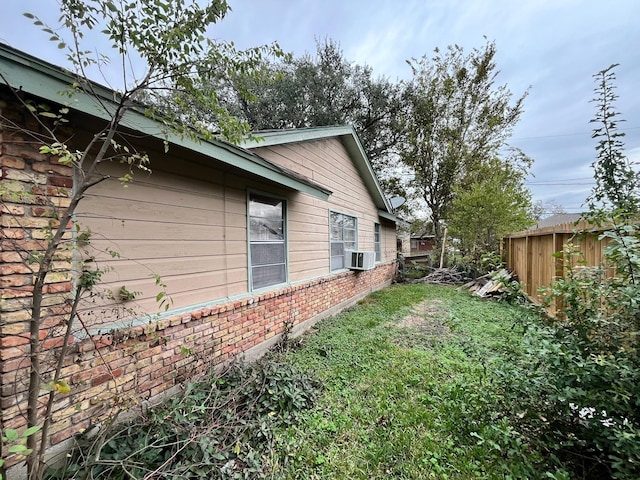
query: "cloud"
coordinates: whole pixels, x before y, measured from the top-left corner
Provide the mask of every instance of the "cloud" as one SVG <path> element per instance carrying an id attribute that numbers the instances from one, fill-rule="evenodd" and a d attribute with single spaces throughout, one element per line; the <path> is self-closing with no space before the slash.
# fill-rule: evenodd
<path id="1" fill-rule="evenodd" d="M 383 0 L 326 0 L 322 2 L 310 0 L 230 0 L 232 12 L 209 32 L 215 38 L 234 42 L 241 49 L 278 41 L 284 50 L 300 55 L 315 52 L 315 41 L 327 37 L 339 43 L 347 60 L 372 67 L 374 75 L 387 77 L 394 80 L 411 76 L 405 60 L 431 54 L 434 48 L 457 44 L 467 50 L 484 45 L 483 35 L 497 43 L 498 84 L 505 84 L 517 97 L 530 87 L 520 124 L 515 128 L 513 143 L 535 160 L 533 171 L 537 179 L 567 179 L 591 176 L 590 166 L 595 156 L 595 142 L 590 136 L 595 109 L 592 99 L 594 85 L 592 75 L 614 63 L 618 63 L 616 84 L 619 97 L 616 108 L 627 122 L 619 126 L 627 134 L 624 139 L 629 157 L 640 162 L 640 66 L 636 46 L 640 44 L 640 30 L 637 26 L 640 4 L 635 0 L 618 0 L 604 4 L 590 0 L 540 0 L 524 2 L 509 0 L 405 0 L 398 2 Z M 0 18 L 0 39 L 17 48 L 57 64 L 64 64 L 63 54 L 31 25 L 20 13 L 29 10 L 55 23 L 58 8 L 55 0 L 3 1 L 3 14 Z M 554 197 L 581 204 L 585 189 L 558 186 L 554 189 L 531 185 L 535 199 Z M 89 47 L 101 49 L 105 45 L 97 42 Z"/>

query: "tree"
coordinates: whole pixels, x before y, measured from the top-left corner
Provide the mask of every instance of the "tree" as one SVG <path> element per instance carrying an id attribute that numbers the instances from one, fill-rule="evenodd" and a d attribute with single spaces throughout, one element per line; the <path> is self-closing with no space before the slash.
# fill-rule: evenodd
<path id="1" fill-rule="evenodd" d="M 539 200 L 534 203 L 532 207 L 531 214 L 532 218 L 537 221 L 543 218 L 547 217 L 551 215 L 562 214 L 567 214 L 566 210 L 563 205 L 559 204 L 555 199 L 551 199 L 545 201 Z"/>
<path id="2" fill-rule="evenodd" d="M 8 115 L 0 118 L 2 129 L 40 144 L 40 154 L 56 156 L 60 165 L 72 167 L 77 176 L 66 208 L 62 208 L 43 193 L 37 200 L 49 207 L 47 226 L 43 228 L 39 249 L 23 252 L 34 277 L 30 295 L 23 300 L 30 311 L 29 328 L 29 385 L 26 419 L 29 434 L 26 439 L 28 479 L 42 478 L 54 395 L 69 389 L 60 372 L 76 316 L 76 311 L 82 296 L 98 282 L 102 271 L 91 268 L 89 261 L 79 265 L 75 288 L 65 296 L 64 305 L 66 320 L 56 327 L 63 329 L 63 344 L 57 351 L 58 356 L 52 368 L 43 364 L 44 350 L 41 335 L 47 305 L 46 280 L 58 260 L 66 258 L 77 245 L 69 242 L 69 226 L 85 192 L 108 177 L 101 172 L 101 166 L 108 162 L 126 163 L 131 170 L 121 179 L 123 183 L 131 181 L 136 170 L 150 171 L 150 160 L 146 154 L 133 149 L 121 127 L 122 120 L 130 109 L 145 110 L 146 115 L 162 120 L 168 130 L 200 139 L 213 137 L 212 124 L 218 129 L 218 136 L 231 141 L 239 140 L 248 131 L 248 126 L 231 115 L 215 96 L 200 88 L 202 75 L 223 66 L 227 71 L 242 70 L 248 74 L 259 61 L 263 52 L 279 53 L 278 47 L 253 49 L 246 52 L 236 52 L 231 45 L 205 40 L 207 27 L 220 20 L 229 9 L 225 0 L 212 0 L 208 3 L 186 0 L 157 0 L 153 2 L 97 0 L 89 2 L 78 0 L 60 0 L 60 22 L 70 36 L 67 42 L 55 28 L 44 25 L 34 14 L 26 14 L 56 42 L 61 49 L 66 49 L 76 80 L 60 97 L 60 107 L 33 102 L 16 91 L 16 98 L 32 116 L 33 131 L 17 125 Z M 82 49 L 86 34 L 100 29 L 114 49 L 121 69 L 119 79 L 108 78 L 106 82 L 120 84 L 118 94 L 111 100 L 105 100 L 98 85 L 86 79 L 91 66 L 103 67 L 106 56 Z M 107 120 L 83 145 L 74 138 L 66 116 L 70 110 L 63 105 L 80 96 L 91 97 Z M 161 95 L 163 101 L 188 98 L 191 105 L 211 112 L 209 124 L 200 123 L 183 102 L 177 101 L 159 108 L 144 108 L 137 101 Z M 2 189 L 3 203 L 11 201 L 14 192 Z M 90 237 L 90 232 L 77 231 L 77 240 Z M 143 71 L 134 71 L 133 65 L 143 64 Z M 43 386 L 50 392 L 43 395 Z M 7 78 L 1 80 L 9 87 Z M 51 375 L 48 381 L 42 377 Z"/>
<path id="3" fill-rule="evenodd" d="M 457 187 L 448 220 L 448 224 L 452 237 L 459 239 L 462 253 L 469 256 L 472 262 L 479 262 L 484 253 L 499 252 L 500 240 L 504 235 L 526 228 L 534 222 L 531 216 L 531 194 L 524 184 L 531 162 L 527 157 L 517 154 L 506 161 L 494 158 L 475 169 L 470 175 L 469 184 Z"/>
<path id="4" fill-rule="evenodd" d="M 592 165 L 594 172 L 595 185 L 587 202 L 592 212 L 600 211 L 611 212 L 615 215 L 629 216 L 637 213 L 640 206 L 639 193 L 640 186 L 638 174 L 634 170 L 631 163 L 624 153 L 624 144 L 622 140 L 626 133 L 617 130 L 618 118 L 619 114 L 614 110 L 614 104 L 617 97 L 614 84 L 615 76 L 613 70 L 618 64 L 614 64 L 599 72 L 595 77 L 598 85 L 596 89 L 597 96 L 593 100 L 597 105 L 596 117 L 590 122 L 602 125 L 594 129 L 592 137 L 599 140 L 596 147 L 597 159 Z"/>
<path id="5" fill-rule="evenodd" d="M 427 207 L 437 241 L 442 239 L 442 221 L 448 220 L 457 187 L 469 182 L 469 175 L 481 164 L 499 155 L 522 112 L 522 106 L 526 93 L 511 103 L 512 95 L 506 86 L 495 86 L 498 73 L 495 62 L 496 48 L 494 42 L 488 42 L 484 47 L 465 54 L 460 46 L 450 46 L 444 53 L 437 49 L 432 59 L 425 56 L 418 60 L 414 59 L 408 62 L 413 72 L 413 79 L 407 84 L 403 99 L 409 109 L 402 127 L 404 135 L 400 153 L 402 162 L 412 170 L 414 177 L 410 184 Z"/>
<path id="6" fill-rule="evenodd" d="M 284 56 L 277 62 L 263 62 L 261 76 L 245 75 L 241 70 L 232 75 L 221 75 L 207 86 L 216 90 L 228 110 L 245 121 L 255 130 L 310 127 L 352 124 L 363 142 L 363 146 L 377 173 L 383 173 L 391 157 L 399 135 L 398 120 L 401 116 L 403 108 L 400 99 L 400 85 L 383 78 L 374 78 L 371 67 L 356 65 L 346 60 L 338 44 L 330 40 L 316 43 L 316 56 L 306 54 L 300 57 Z M 390 183 L 390 190 L 395 190 Z"/>

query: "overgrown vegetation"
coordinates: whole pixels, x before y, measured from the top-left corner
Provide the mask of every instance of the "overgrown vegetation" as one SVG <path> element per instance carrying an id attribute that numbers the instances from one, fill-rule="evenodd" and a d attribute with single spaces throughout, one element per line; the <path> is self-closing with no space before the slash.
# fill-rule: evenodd
<path id="1" fill-rule="evenodd" d="M 189 386 L 183 395 L 147 412 L 142 419 L 111 427 L 98 436 L 81 438 L 67 465 L 51 478 L 391 478 L 568 478 L 557 461 L 548 463 L 541 448 L 514 429 L 509 418 L 511 407 L 496 373 L 521 351 L 522 330 L 513 327 L 534 314 L 525 309 L 478 299 L 448 287 L 418 284 L 397 286 L 376 293 L 356 307 L 318 325 L 313 333 L 282 346 L 256 365 L 236 365 L 223 374 L 213 375 Z"/>
<path id="2" fill-rule="evenodd" d="M 167 479 L 264 478 L 268 465 L 268 454 L 272 448 L 274 427 L 294 424 L 301 412 L 311 407 L 316 395 L 317 386 L 310 376 L 298 372 L 292 365 L 271 358 L 252 364 L 238 363 L 189 385 L 181 396 L 170 400 L 130 422 L 114 425 L 96 434 L 78 438 L 76 446 L 64 466 L 50 472 L 47 478 L 56 479 L 82 478 L 101 479 L 162 478 Z"/>
<path id="3" fill-rule="evenodd" d="M 572 329 L 542 325 L 539 313 L 522 306 L 482 300 L 450 287 L 425 284 L 399 285 L 375 293 L 347 312 L 318 324 L 312 333 L 284 343 L 257 365 L 239 365 L 188 387 L 184 395 L 148 412 L 144 419 L 110 428 L 100 439 L 83 438 L 66 468 L 57 472 L 57 478 L 344 478 L 378 479 L 397 478 L 517 478 L 538 479 L 637 478 L 633 423 L 638 408 L 625 392 L 636 392 L 639 381 L 637 365 L 606 354 L 591 359 L 581 355 Z M 616 446 L 608 463 L 595 464 L 587 458 L 613 440 Z M 622 413 L 611 405 L 624 400 L 629 408 Z M 577 395 L 589 403 L 572 404 Z"/>
<path id="4" fill-rule="evenodd" d="M 501 303 L 483 301 L 449 287 L 415 284 L 398 286 L 374 294 L 357 308 L 321 324 L 314 335 L 305 338 L 302 348 L 290 354 L 291 361 L 300 368 L 317 375 L 326 391 L 301 423 L 283 428 L 276 438 L 277 451 L 274 478 L 356 478 L 368 479 L 415 478 L 569 478 L 559 462 L 546 460 L 542 448 L 514 429 L 509 418 L 511 407 L 497 375 L 521 349 L 522 329 L 516 326 L 525 318 L 534 318 L 531 311 Z"/>
<path id="5" fill-rule="evenodd" d="M 539 318 L 525 315 L 517 323 L 523 330 L 522 342 L 499 362 L 491 381 L 494 390 L 487 390 L 487 395 L 497 400 L 493 407 L 504 415 L 496 417 L 496 422 L 505 422 L 514 438 L 527 443 L 531 451 L 545 453 L 547 465 L 554 465 L 559 469 L 557 474 L 582 479 L 640 479 L 640 239 L 638 209 L 640 202 L 638 175 L 624 153 L 623 134 L 617 130 L 619 115 L 615 110 L 615 78 L 612 66 L 595 75 L 597 115 L 594 119 L 597 158 L 593 165 L 596 185 L 587 203 L 589 211 L 582 217 L 594 226 L 594 230 L 605 243 L 602 265 L 587 266 L 575 245 L 569 244 L 557 256 L 563 260 L 564 275 L 546 290 L 549 302 L 554 301 L 559 305 L 557 318 L 543 321 Z M 505 298 L 514 301 L 522 297 L 515 283 Z M 581 232 L 577 232 L 576 242 L 580 241 Z"/>
<path id="6" fill-rule="evenodd" d="M 560 255 L 564 262 L 564 278 L 554 283 L 548 290 L 549 299 L 560 302 L 559 317 L 542 327 L 537 323 L 528 325 L 523 355 L 514 357 L 503 383 L 521 415 L 519 430 L 544 445 L 553 456 L 567 464 L 577 478 L 640 478 L 640 293 L 640 247 L 638 227 L 638 177 L 623 150 L 622 133 L 617 131 L 618 115 L 614 108 L 616 97 L 612 83 L 615 79 L 612 66 L 595 75 L 597 112 L 593 137 L 597 139 L 597 160 L 593 163 L 596 185 L 588 202 L 589 210 L 584 216 L 606 242 L 603 265 L 585 266 L 577 249 L 568 244 Z"/>

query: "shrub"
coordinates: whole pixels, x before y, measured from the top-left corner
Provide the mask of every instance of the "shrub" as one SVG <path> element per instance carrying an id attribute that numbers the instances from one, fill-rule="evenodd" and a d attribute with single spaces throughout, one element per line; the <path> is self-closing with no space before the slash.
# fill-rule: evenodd
<path id="1" fill-rule="evenodd" d="M 598 112 L 595 121 L 604 125 L 594 130 L 594 138 L 600 138 L 597 148 L 598 159 L 594 163 L 596 185 L 588 202 L 590 209 L 583 217 L 600 229 L 600 239 L 607 242 L 602 265 L 587 267 L 573 245 L 569 244 L 559 255 L 564 261 L 565 276 L 554 283 L 545 293 L 559 305 L 558 318 L 543 324 L 526 324 L 525 342 L 527 346 L 524 357 L 516 357 L 499 372 L 505 411 L 512 411 L 511 417 L 521 431 L 549 452 L 551 458 L 568 464 L 577 478 L 601 478 L 640 479 L 640 235 L 637 222 L 639 199 L 637 176 L 624 154 L 612 104 L 616 97 L 609 82 L 614 78 L 610 67 L 597 74 Z"/>
<path id="2" fill-rule="evenodd" d="M 102 479 L 159 478 L 197 479 L 224 478 L 261 478 L 266 475 L 265 454 L 272 444 L 273 427 L 295 423 L 300 411 L 308 409 L 316 397 L 317 385 L 311 377 L 300 373 L 289 365 L 266 359 L 254 364 L 235 363 L 221 374 L 213 374 L 200 382 L 188 384 L 184 394 L 147 411 L 144 416 L 134 421 L 105 428 L 97 437 L 80 437 L 66 465 L 55 471 L 49 472 L 49 478 L 83 478 Z"/>

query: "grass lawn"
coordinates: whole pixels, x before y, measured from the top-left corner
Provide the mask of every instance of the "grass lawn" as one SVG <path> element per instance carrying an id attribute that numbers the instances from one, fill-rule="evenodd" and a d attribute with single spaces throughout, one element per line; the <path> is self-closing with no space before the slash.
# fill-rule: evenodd
<path id="1" fill-rule="evenodd" d="M 397 285 L 375 293 L 348 311 L 319 323 L 310 333 L 283 342 L 284 348 L 253 364 L 239 363 L 191 384 L 182 396 L 171 399 L 128 423 L 114 425 L 104 433 L 104 442 L 82 437 L 65 464 L 50 473 L 52 479 L 88 478 L 129 480 L 133 478 L 216 479 L 405 479 L 534 478 L 568 479 L 567 473 L 553 471 L 557 461 L 549 462 L 506 420 L 523 418 L 530 402 L 514 402 L 508 366 L 523 356 L 522 322 L 531 312 L 525 309 L 475 298 L 451 287 L 415 284 Z"/>
<path id="2" fill-rule="evenodd" d="M 371 295 L 357 306 L 340 315 L 322 322 L 300 341 L 301 345 L 278 360 L 289 362 L 320 380 L 323 390 L 313 409 L 304 413 L 301 422 L 277 431 L 271 454 L 272 478 L 330 479 L 563 478 L 544 471 L 545 459 L 512 429 L 500 413 L 500 383 L 495 381 L 496 373 L 520 347 L 521 329 L 518 321 L 530 313 L 525 309 L 479 299 L 449 287 L 421 284 L 394 286 Z"/>

